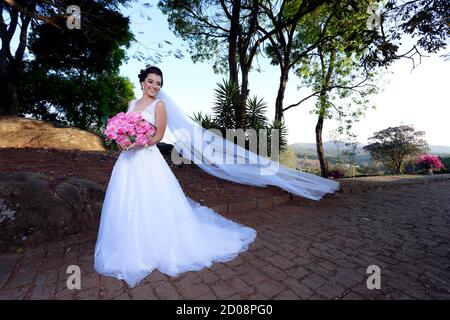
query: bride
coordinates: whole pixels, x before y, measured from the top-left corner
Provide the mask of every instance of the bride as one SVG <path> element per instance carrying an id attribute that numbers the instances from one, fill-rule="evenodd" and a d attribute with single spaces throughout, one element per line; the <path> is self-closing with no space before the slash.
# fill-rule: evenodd
<path id="1" fill-rule="evenodd" d="M 134 287 L 155 269 L 170 276 L 176 276 L 183 272 L 198 270 L 211 266 L 216 261 L 224 262 L 233 259 L 240 253 L 248 249 L 249 244 L 253 242 L 256 236 L 255 230 L 226 219 L 205 206 L 199 204 L 185 195 L 178 182 L 156 145 L 164 136 L 167 128 L 174 141 L 174 148 L 182 153 L 184 157 L 197 157 L 204 141 L 198 146 L 175 133 L 180 129 L 203 132 L 203 128 L 188 118 L 171 99 L 160 90 L 163 85 L 163 74 L 159 68 L 151 66 L 141 71 L 138 76 L 144 92 L 142 97 L 129 103 L 128 112 L 140 112 L 143 118 L 155 125 L 157 129 L 150 145 L 143 147 L 133 145 L 120 153 L 112 171 L 102 208 L 98 237 L 95 248 L 94 259 L 95 270 L 101 274 L 125 280 L 130 287 Z M 239 183 L 263 186 L 271 183 L 295 194 L 317 200 L 326 193 L 335 191 L 339 186 L 336 182 L 292 170 L 282 165 L 274 175 L 260 175 L 261 164 L 243 165 L 224 165 L 210 160 L 208 164 L 197 162 L 200 168 L 213 175 Z M 216 137 L 215 144 L 229 144 L 228 140 Z M 248 152 L 244 157 L 249 158 Z"/>

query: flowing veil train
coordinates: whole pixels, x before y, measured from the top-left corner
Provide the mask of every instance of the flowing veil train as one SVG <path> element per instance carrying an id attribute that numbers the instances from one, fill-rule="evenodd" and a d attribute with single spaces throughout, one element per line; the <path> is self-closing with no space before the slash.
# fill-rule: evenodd
<path id="1" fill-rule="evenodd" d="M 339 189 L 339 183 L 325 178 L 295 170 L 250 151 L 204 128 L 188 117 L 184 111 L 161 89 L 157 97 L 165 102 L 167 110 L 167 128 L 165 136 L 174 146 L 175 152 L 179 152 L 184 158 L 195 163 L 204 171 L 214 176 L 238 183 L 263 187 L 269 185 L 277 186 L 293 194 L 315 200 L 321 199 L 324 194 L 333 192 Z"/>

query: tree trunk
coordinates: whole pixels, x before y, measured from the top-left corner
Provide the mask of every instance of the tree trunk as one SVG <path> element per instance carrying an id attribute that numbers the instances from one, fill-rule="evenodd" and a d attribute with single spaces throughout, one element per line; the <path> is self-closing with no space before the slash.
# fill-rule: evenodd
<path id="1" fill-rule="evenodd" d="M 17 116 L 19 108 L 18 95 L 17 89 L 18 77 L 18 71 L 14 69 L 10 64 L 5 68 L 1 67 L 0 76 L 0 115 L 8 115 Z"/>
<path id="2" fill-rule="evenodd" d="M 288 63 L 285 63 L 281 68 L 281 73 L 279 86 L 275 105 L 275 120 L 277 121 L 281 121 L 284 115 L 283 114 L 283 104 L 286 87 L 288 80 L 289 69 L 285 67 L 283 67 L 288 65 Z"/>
<path id="3" fill-rule="evenodd" d="M 10 105 L 8 97 L 8 82 L 7 71 L 5 70 L 6 66 L 5 65 L 5 61 L 2 55 L 0 55 L 0 115 L 4 115 L 8 114 L 9 110 L 9 105 Z"/>
<path id="4" fill-rule="evenodd" d="M 316 145 L 321 169 L 321 173 L 322 177 L 327 178 L 329 174 L 327 161 L 325 160 L 324 155 L 322 137 L 323 124 L 328 107 L 326 100 L 330 82 L 334 69 L 334 62 L 336 54 L 336 50 L 332 50 L 330 54 L 330 58 L 328 66 L 326 73 L 325 72 L 326 65 L 324 60 L 323 51 L 319 45 L 318 51 L 321 59 L 321 65 L 324 76 L 322 86 L 322 90 L 319 96 L 320 108 L 319 116 L 318 121 L 316 127 Z"/>
<path id="5" fill-rule="evenodd" d="M 9 110 L 8 114 L 11 115 L 18 116 L 19 114 L 19 102 L 17 88 L 18 78 L 17 74 L 10 74 L 11 76 L 9 80 L 8 87 L 8 99 L 10 104 L 9 106 Z"/>
<path id="6" fill-rule="evenodd" d="M 400 159 L 397 165 L 397 174 L 401 175 L 403 173 L 403 169 L 402 167 L 403 161 L 404 160 Z"/>
<path id="7" fill-rule="evenodd" d="M 239 107 L 236 113 L 236 127 L 239 128 L 245 128 L 246 121 L 247 117 L 246 110 L 246 104 L 247 98 L 249 94 L 248 85 L 248 79 L 249 69 L 250 68 L 245 65 L 241 65 L 242 81 L 240 91 Z"/>
<path id="8" fill-rule="evenodd" d="M 324 115 L 320 114 L 315 128 L 316 140 L 316 147 L 320 165 L 321 173 L 322 177 L 327 178 L 328 178 L 329 174 L 328 169 L 328 164 L 325 158 L 323 146 L 322 135 L 324 119 Z"/>
<path id="9" fill-rule="evenodd" d="M 2 18 L 0 22 L 0 36 L 2 45 L 0 51 L 0 114 L 7 115 L 13 115 L 17 116 L 19 114 L 18 83 L 23 66 L 23 58 L 27 43 L 28 29 L 31 19 L 30 15 L 34 13 L 37 1 L 28 1 L 25 7 L 29 14 L 20 14 L 21 24 L 18 23 L 19 17 L 19 11 L 8 4 L 4 7 L 0 7 Z M 20 26 L 19 42 L 14 57 L 11 53 L 11 41 L 16 31 L 17 26 Z M 4 9 L 9 15 L 11 19 L 8 27 L 3 20 L 3 13 Z"/>
<path id="10" fill-rule="evenodd" d="M 228 39 L 228 46 L 229 48 L 228 53 L 229 75 L 229 79 L 237 84 L 238 84 L 238 72 L 237 55 L 236 57 L 237 49 L 237 43 L 239 28 L 239 23 L 240 11 L 241 7 L 240 4 L 240 0 L 233 2 L 232 12 L 230 24 L 230 33 Z"/>
<path id="11" fill-rule="evenodd" d="M 260 1 L 252 1 L 249 3 L 252 7 L 251 9 L 250 20 L 247 26 L 249 28 L 241 28 L 240 21 L 238 23 L 238 38 L 237 45 L 241 75 L 242 81 L 240 89 L 240 94 L 239 109 L 236 118 L 238 127 L 244 128 L 246 125 L 247 116 L 246 111 L 247 97 L 249 96 L 248 81 L 248 76 L 252 63 L 254 56 L 255 58 L 256 50 L 254 46 L 250 51 L 249 48 L 254 41 L 254 36 L 257 32 L 258 20 L 260 5 Z M 242 29 L 247 29 L 244 33 Z M 243 1 L 235 0 L 240 3 Z"/>

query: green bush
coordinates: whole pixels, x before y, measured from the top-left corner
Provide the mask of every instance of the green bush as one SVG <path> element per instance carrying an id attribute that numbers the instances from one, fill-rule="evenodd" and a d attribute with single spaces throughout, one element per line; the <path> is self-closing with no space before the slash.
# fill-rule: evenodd
<path id="1" fill-rule="evenodd" d="M 434 171 L 434 174 L 450 174 L 450 157 L 441 157 L 441 156 L 439 157 L 444 166 L 444 168 L 438 171 Z"/>
<path id="2" fill-rule="evenodd" d="M 443 163 L 445 168 L 447 171 L 450 170 L 450 157 L 439 157 L 442 162 Z"/>

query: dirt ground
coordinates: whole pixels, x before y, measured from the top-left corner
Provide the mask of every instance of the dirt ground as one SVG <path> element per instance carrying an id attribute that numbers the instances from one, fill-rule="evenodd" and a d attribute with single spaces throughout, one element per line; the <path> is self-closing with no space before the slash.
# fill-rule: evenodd
<path id="1" fill-rule="evenodd" d="M 98 135 L 91 132 L 74 127 L 60 125 L 50 122 L 14 116 L 0 116 L 0 148 L 34 148 L 52 148 L 68 150 L 105 151 L 106 149 L 103 138 Z"/>

